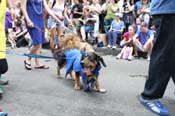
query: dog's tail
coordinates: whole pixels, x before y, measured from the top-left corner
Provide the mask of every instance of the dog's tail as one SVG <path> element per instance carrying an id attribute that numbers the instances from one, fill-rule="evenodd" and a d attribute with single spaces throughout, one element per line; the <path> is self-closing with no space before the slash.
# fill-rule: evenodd
<path id="1" fill-rule="evenodd" d="M 107 67 L 106 62 L 105 64 L 104 59 L 100 56 L 98 56 L 98 61 L 105 67 Z"/>

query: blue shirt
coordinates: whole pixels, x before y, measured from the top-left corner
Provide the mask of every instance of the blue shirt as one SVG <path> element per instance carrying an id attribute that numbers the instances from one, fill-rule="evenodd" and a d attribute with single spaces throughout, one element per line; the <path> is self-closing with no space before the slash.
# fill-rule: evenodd
<path id="1" fill-rule="evenodd" d="M 140 29 L 137 33 L 139 40 L 139 41 L 142 45 L 146 45 L 145 44 L 150 37 L 154 37 L 154 34 L 152 30 L 148 30 L 147 32 L 142 32 Z"/>
<path id="2" fill-rule="evenodd" d="M 140 9 L 142 2 L 141 0 L 137 2 L 136 2 L 134 6 L 134 10 L 137 11 Z"/>
<path id="3" fill-rule="evenodd" d="M 151 3 L 151 13 L 152 15 L 161 14 L 175 14 L 175 0 L 152 0 Z"/>
<path id="4" fill-rule="evenodd" d="M 125 28 L 124 22 L 122 21 L 119 22 L 121 23 L 116 23 L 116 20 L 113 20 L 111 24 L 112 28 L 112 29 L 121 30 L 123 28 Z"/>

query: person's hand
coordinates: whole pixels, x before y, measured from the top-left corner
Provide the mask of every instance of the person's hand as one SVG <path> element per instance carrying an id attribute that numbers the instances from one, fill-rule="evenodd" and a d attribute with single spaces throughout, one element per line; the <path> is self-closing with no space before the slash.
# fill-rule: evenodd
<path id="1" fill-rule="evenodd" d="M 34 28 L 34 25 L 32 21 L 27 21 L 27 25 L 31 28 Z"/>
<path id="2" fill-rule="evenodd" d="M 84 25 L 85 23 L 85 21 L 81 19 L 78 20 L 83 23 Z"/>
<path id="3" fill-rule="evenodd" d="M 10 16 L 12 21 L 15 19 L 15 15 L 14 8 L 10 8 Z"/>
<path id="4" fill-rule="evenodd" d="M 58 16 L 58 18 L 60 21 L 64 21 L 64 17 L 62 16 Z"/>

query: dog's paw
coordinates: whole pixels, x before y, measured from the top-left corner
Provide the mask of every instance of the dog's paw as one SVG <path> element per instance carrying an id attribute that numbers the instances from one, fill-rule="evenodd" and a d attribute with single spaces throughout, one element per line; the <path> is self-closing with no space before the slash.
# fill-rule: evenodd
<path id="1" fill-rule="evenodd" d="M 74 81 L 75 81 L 75 78 L 73 77 L 69 78 Z"/>
<path id="2" fill-rule="evenodd" d="M 61 75 L 57 75 L 58 80 L 59 79 L 62 79 Z"/>
<path id="3" fill-rule="evenodd" d="M 106 89 L 104 89 L 100 88 L 100 89 L 95 90 L 100 93 L 106 93 L 107 92 Z"/>
<path id="4" fill-rule="evenodd" d="M 75 84 L 74 89 L 78 91 L 79 89 L 80 91 L 80 86 L 76 86 Z"/>

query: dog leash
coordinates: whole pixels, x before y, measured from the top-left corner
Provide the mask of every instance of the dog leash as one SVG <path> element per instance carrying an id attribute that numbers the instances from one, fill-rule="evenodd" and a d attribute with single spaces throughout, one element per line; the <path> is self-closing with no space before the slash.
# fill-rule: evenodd
<path id="1" fill-rule="evenodd" d="M 0 50 L 1 53 L 11 54 L 12 55 L 23 56 L 33 58 L 47 59 L 55 59 L 55 58 L 51 56 L 41 55 L 32 54 L 28 53 L 24 53 L 11 51 L 10 50 L 4 51 Z M 74 59 L 76 58 L 64 58 L 68 60 Z M 59 58 L 59 57 L 58 56 L 58 58 Z M 61 56 L 61 58 L 62 58 L 62 57 Z"/>
<path id="2" fill-rule="evenodd" d="M 42 55 L 35 55 L 37 54 L 24 53 L 16 52 L 12 51 L 14 52 L 7 50 L 9 51 L 1 51 L 0 49 L 0 52 L 7 53 L 5 54 L 10 54 L 20 56 L 25 56 L 33 58 L 37 58 L 48 59 L 54 59 L 54 57 Z"/>

